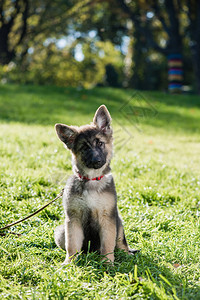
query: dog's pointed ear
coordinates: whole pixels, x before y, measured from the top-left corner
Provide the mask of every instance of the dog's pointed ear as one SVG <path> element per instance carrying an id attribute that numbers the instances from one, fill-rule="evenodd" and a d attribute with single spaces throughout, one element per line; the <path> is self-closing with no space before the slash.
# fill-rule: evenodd
<path id="1" fill-rule="evenodd" d="M 111 123 L 111 119 L 112 121 L 110 114 L 105 105 L 101 105 L 97 110 L 94 117 L 93 121 L 94 125 L 96 125 L 103 133 L 108 134 L 112 134 Z"/>
<path id="2" fill-rule="evenodd" d="M 74 141 L 77 135 L 77 131 L 73 126 L 69 126 L 62 124 L 56 124 L 55 127 L 57 134 L 60 140 L 71 150 L 73 147 Z"/>

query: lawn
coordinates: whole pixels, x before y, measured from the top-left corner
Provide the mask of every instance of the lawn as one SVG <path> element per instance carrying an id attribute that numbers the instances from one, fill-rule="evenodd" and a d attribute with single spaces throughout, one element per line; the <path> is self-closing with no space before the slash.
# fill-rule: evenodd
<path id="1" fill-rule="evenodd" d="M 63 222 L 64 217 L 61 198 L 37 215 L 21 224 L 11 228 L 6 236 L 0 236 L 0 299 L 190 299 L 200 300 L 200 116 L 200 97 L 193 95 L 180 95 L 172 96 L 159 92 L 138 92 L 131 90 L 125 90 L 105 88 L 96 88 L 91 90 L 50 87 L 2 85 L 0 91 L 0 228 L 33 212 L 55 197 L 64 186 L 66 179 L 71 173 L 70 151 L 65 150 L 55 133 L 54 124 L 58 122 L 70 125 L 80 125 L 91 122 L 95 111 L 102 104 L 106 104 L 112 116 L 115 140 L 115 151 L 112 163 L 112 168 L 118 195 L 118 205 L 124 222 L 127 239 L 131 247 L 141 249 L 140 253 L 130 257 L 121 251 L 116 251 L 114 267 L 102 264 L 98 255 L 94 253 L 83 255 L 69 266 L 62 266 L 65 256 L 64 252 L 56 247 L 53 236 L 54 227 Z M 21 233 L 19 237 L 13 233 Z"/>

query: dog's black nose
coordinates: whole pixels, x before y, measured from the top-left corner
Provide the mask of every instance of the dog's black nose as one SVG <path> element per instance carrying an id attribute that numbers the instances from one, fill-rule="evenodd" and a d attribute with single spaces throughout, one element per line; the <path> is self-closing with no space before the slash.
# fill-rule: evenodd
<path id="1" fill-rule="evenodd" d="M 105 156 L 101 155 L 102 154 L 97 151 L 93 151 L 95 150 L 91 151 L 88 151 L 87 160 L 86 159 L 85 163 L 88 168 L 98 169 L 100 168 L 105 164 L 106 160 Z"/>
<path id="2" fill-rule="evenodd" d="M 100 163 L 101 161 L 100 157 L 98 156 L 93 156 L 91 162 L 94 163 Z"/>
<path id="3" fill-rule="evenodd" d="M 98 169 L 99 168 L 102 166 L 102 161 L 99 155 L 95 156 L 94 155 L 91 159 L 91 164 L 92 168 Z"/>

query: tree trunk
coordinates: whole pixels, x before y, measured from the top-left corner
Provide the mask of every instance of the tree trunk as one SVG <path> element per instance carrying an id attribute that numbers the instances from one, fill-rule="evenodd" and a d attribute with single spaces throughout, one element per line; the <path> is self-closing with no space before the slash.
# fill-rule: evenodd
<path id="1" fill-rule="evenodd" d="M 3 65 L 8 64 L 14 57 L 14 53 L 13 51 L 9 51 L 8 42 L 9 29 L 8 26 L 4 25 L 0 28 L 0 64 Z"/>
<path id="2" fill-rule="evenodd" d="M 179 10 L 178 10 L 174 0 L 165 0 L 165 7 L 168 14 L 168 16 L 170 24 L 168 28 L 169 32 L 169 39 L 167 48 L 167 52 L 168 56 L 167 55 L 168 63 L 168 89 L 170 93 L 181 93 L 182 91 L 183 79 L 183 71 L 182 48 L 182 37 L 180 31 Z"/>
<path id="3" fill-rule="evenodd" d="M 154 30 L 151 22 L 146 20 L 146 18 L 143 22 L 143 17 L 145 12 L 139 4 L 139 2 L 135 1 L 135 9 L 133 10 L 131 6 L 127 5 L 130 1 L 121 0 L 117 0 L 123 12 L 129 16 L 133 23 L 135 28 L 135 33 L 134 38 L 139 39 L 136 35 L 137 31 L 139 33 L 139 37 L 145 37 L 146 42 L 146 46 L 155 50 L 167 56 L 169 55 L 168 59 L 169 69 L 169 81 L 168 85 L 170 92 L 181 92 L 182 90 L 183 77 L 182 64 L 182 37 L 180 32 L 179 13 L 179 7 L 178 9 L 175 0 L 163 0 L 161 5 L 160 1 L 153 1 L 153 5 L 149 4 L 149 7 L 151 7 L 155 14 L 157 18 L 161 23 L 165 32 L 168 36 L 168 42 L 165 48 L 163 48 L 155 41 L 154 36 Z M 139 44 L 143 42 L 141 38 L 138 42 L 138 46 L 139 50 L 138 54 L 140 59 L 142 57 L 141 52 L 141 48 L 139 48 Z M 165 18 L 161 8 L 163 4 L 164 5 L 167 17 Z M 137 56 L 135 61 L 136 65 L 140 63 Z M 133 78 L 134 83 L 136 82 L 136 78 Z M 148 0 L 143 2 L 147 4 Z"/>
<path id="4" fill-rule="evenodd" d="M 130 78 L 131 80 L 133 69 L 132 71 L 133 63 L 133 39 L 131 35 L 129 35 L 130 40 L 129 41 L 127 52 L 127 53 L 124 60 L 124 77 L 123 86 L 127 88 L 130 84 Z"/>
<path id="5" fill-rule="evenodd" d="M 188 15 L 190 23 L 189 29 L 190 37 L 191 54 L 192 54 L 193 67 L 195 75 L 196 81 L 196 86 L 198 94 L 200 94 L 200 1 L 195 1 L 195 5 L 191 2 L 193 1 L 188 1 L 189 4 L 188 9 Z"/>
<path id="6" fill-rule="evenodd" d="M 145 87 L 143 85 L 145 75 L 144 72 L 144 64 L 145 58 L 143 52 L 144 42 L 143 38 L 137 30 L 135 27 L 134 37 L 134 41 L 132 57 L 133 64 L 132 65 L 133 70 L 132 73 L 129 84 L 131 88 L 138 89 L 145 89 Z"/>
<path id="7" fill-rule="evenodd" d="M 197 45 L 193 46 L 191 51 L 192 53 L 193 66 L 196 80 L 196 86 L 198 94 L 200 94 L 200 45 L 195 44 Z"/>

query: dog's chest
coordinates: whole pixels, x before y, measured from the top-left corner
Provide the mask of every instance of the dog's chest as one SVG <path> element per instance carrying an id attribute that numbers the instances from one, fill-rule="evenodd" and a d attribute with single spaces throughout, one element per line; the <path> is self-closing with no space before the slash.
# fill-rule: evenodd
<path id="1" fill-rule="evenodd" d="M 107 201 L 106 200 L 108 197 L 107 193 L 99 193 L 95 191 L 89 191 L 85 190 L 84 192 L 83 190 L 82 200 L 87 207 L 91 210 L 100 210 L 105 209 L 107 205 Z"/>
<path id="2" fill-rule="evenodd" d="M 84 219 L 88 217 L 90 215 L 98 217 L 104 215 L 110 215 L 110 213 L 114 207 L 115 205 L 115 198 L 113 194 L 112 193 L 104 192 L 89 191 L 85 190 L 83 192 L 81 196 L 74 197 L 68 202 L 67 209 L 67 215 L 70 217 L 75 217 L 80 219 Z"/>
<path id="3" fill-rule="evenodd" d="M 98 217 L 104 215 L 110 215 L 115 208 L 116 204 L 116 196 L 114 188 L 112 185 L 112 177 L 113 176 L 109 175 L 104 177 L 101 181 L 92 181 L 84 183 L 78 180 L 74 181 L 72 185 L 69 184 L 67 185 L 64 193 L 63 202 L 66 215 L 70 218 L 76 218 L 80 219 L 85 220 L 91 216 L 95 215 Z"/>

